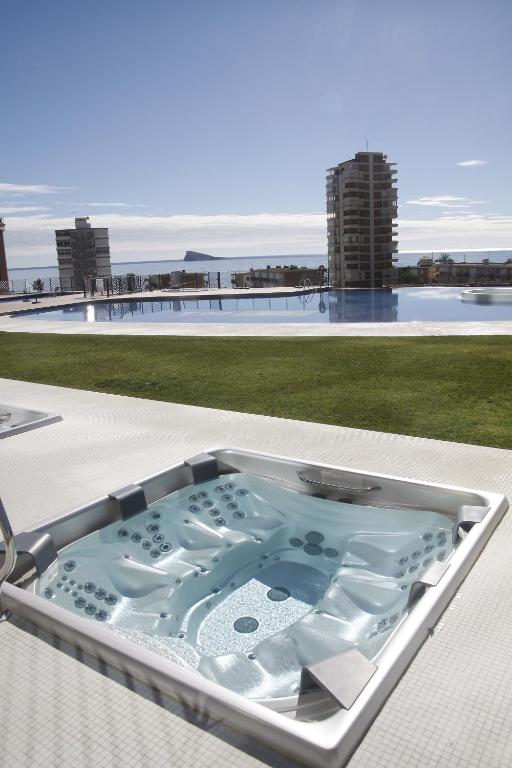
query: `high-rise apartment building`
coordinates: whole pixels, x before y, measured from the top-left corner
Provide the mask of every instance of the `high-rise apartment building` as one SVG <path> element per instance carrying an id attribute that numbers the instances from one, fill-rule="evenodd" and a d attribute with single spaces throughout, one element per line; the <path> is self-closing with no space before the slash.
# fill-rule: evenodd
<path id="1" fill-rule="evenodd" d="M 8 284 L 8 276 L 6 256 L 4 241 L 4 237 L 5 223 L 4 219 L 0 217 L 0 293 L 7 293 L 9 289 Z"/>
<path id="2" fill-rule="evenodd" d="M 331 284 L 337 287 L 378 288 L 390 282 L 393 254 L 397 252 L 397 244 L 394 220 L 397 215 L 397 190 L 394 184 L 396 171 L 383 153 L 373 152 L 358 152 L 355 157 L 327 170 L 327 208 L 328 256 Z"/>
<path id="3" fill-rule="evenodd" d="M 108 228 L 93 228 L 89 222 L 89 217 L 75 218 L 75 229 L 55 230 L 59 273 L 62 290 L 79 290 L 83 288 L 84 279 L 88 277 L 111 277 L 111 267 Z"/>

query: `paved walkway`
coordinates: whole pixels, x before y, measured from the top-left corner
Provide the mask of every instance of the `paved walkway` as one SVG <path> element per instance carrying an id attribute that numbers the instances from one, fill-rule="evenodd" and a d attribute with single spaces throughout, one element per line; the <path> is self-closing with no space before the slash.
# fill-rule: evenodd
<path id="1" fill-rule="evenodd" d="M 82 334 L 98 335 L 163 336 L 260 336 L 301 337 L 316 336 L 347 337 L 362 336 L 385 337 L 407 336 L 411 337 L 426 336 L 475 336 L 512 335 L 512 322 L 422 322 L 354 323 L 325 324 L 321 323 L 263 323 L 259 324 L 243 323 L 167 323 L 105 322 L 91 323 L 79 321 L 55 321 L 33 320 L 0 317 L 0 331 L 12 332 L 51 333 L 71 335 Z"/>
<path id="2" fill-rule="evenodd" d="M 374 337 L 421 336 L 483 336 L 512 335 L 512 322 L 424 322 L 352 323 L 326 324 L 316 323 L 263 323 L 259 324 L 243 323 L 167 323 L 105 322 L 92 323 L 79 321 L 54 321 L 19 319 L 7 317 L 0 317 L 0 331 L 10 332 L 49 333 L 71 335 L 82 334 L 116 336 L 120 335 L 141 336 L 221 336 L 244 337 L 248 336 L 305 337 L 315 336 L 344 337 L 370 336 Z"/>
<path id="3" fill-rule="evenodd" d="M 150 401 L 0 379 L 0 402 L 61 413 L 64 421 L 0 441 L 0 491 L 17 531 L 31 527 L 199 451 L 221 445 L 248 448 L 385 473 L 512 494 L 512 451 L 495 449 Z M 184 768 L 290 768 L 296 764 L 225 726 L 210 722 L 200 724 L 184 719 L 180 705 L 24 622 L 13 620 L 0 624 L 0 720 L 2 728 L 1 768 L 121 766 L 125 768 L 152 768 L 163 765 Z M 510 585 L 512 581 L 512 515 L 508 512 L 462 587 L 380 713 L 349 764 L 351 768 L 508 768 L 512 762 L 512 630 Z"/>

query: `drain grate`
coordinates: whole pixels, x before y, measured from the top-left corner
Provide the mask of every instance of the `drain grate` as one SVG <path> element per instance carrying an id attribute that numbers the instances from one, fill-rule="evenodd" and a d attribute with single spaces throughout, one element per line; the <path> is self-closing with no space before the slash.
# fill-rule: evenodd
<path id="1" fill-rule="evenodd" d="M 267 592 L 267 596 L 270 600 L 275 601 L 283 601 L 289 598 L 291 594 L 289 590 L 283 587 L 274 587 Z"/>
<path id="2" fill-rule="evenodd" d="M 239 617 L 234 623 L 234 628 L 237 632 L 242 633 L 251 633 L 257 630 L 259 626 L 259 622 L 255 618 L 251 617 Z"/>

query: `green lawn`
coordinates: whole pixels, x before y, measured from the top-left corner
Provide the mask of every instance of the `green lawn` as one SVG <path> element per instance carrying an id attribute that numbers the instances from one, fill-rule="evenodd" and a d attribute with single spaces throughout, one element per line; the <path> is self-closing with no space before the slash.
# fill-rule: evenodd
<path id="1" fill-rule="evenodd" d="M 249 338 L 75 336 L 5 333 L 0 334 L 0 376 L 68 387 L 361 428 L 508 448 L 512 447 L 512 343 L 508 337 L 382 338 Z"/>

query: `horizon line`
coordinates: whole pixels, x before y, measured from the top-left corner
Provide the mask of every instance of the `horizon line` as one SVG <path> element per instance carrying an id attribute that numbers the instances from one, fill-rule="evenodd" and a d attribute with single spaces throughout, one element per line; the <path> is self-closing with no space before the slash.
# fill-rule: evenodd
<path id="1" fill-rule="evenodd" d="M 493 248 L 453 248 L 429 249 L 402 251 L 397 251 L 398 255 L 415 254 L 468 253 L 483 253 L 512 252 L 512 245 L 511 247 Z M 230 260 L 280 258 L 289 260 L 296 257 L 315 256 L 327 258 L 327 254 L 317 253 L 293 254 L 289 255 L 271 254 L 260 256 L 246 256 L 214 257 L 213 261 L 221 260 L 225 261 Z M 154 263 L 165 263 L 172 262 L 192 264 L 198 263 L 193 261 L 187 261 L 183 258 L 179 259 L 168 258 L 159 260 L 141 259 L 133 261 L 124 261 L 116 262 L 112 261 L 111 265 Z M 8 267 L 8 271 L 21 270 L 48 269 L 58 269 L 58 264 L 52 264 L 50 265 L 34 265 L 22 267 Z M 207 258 L 203 261 L 210 261 Z"/>

